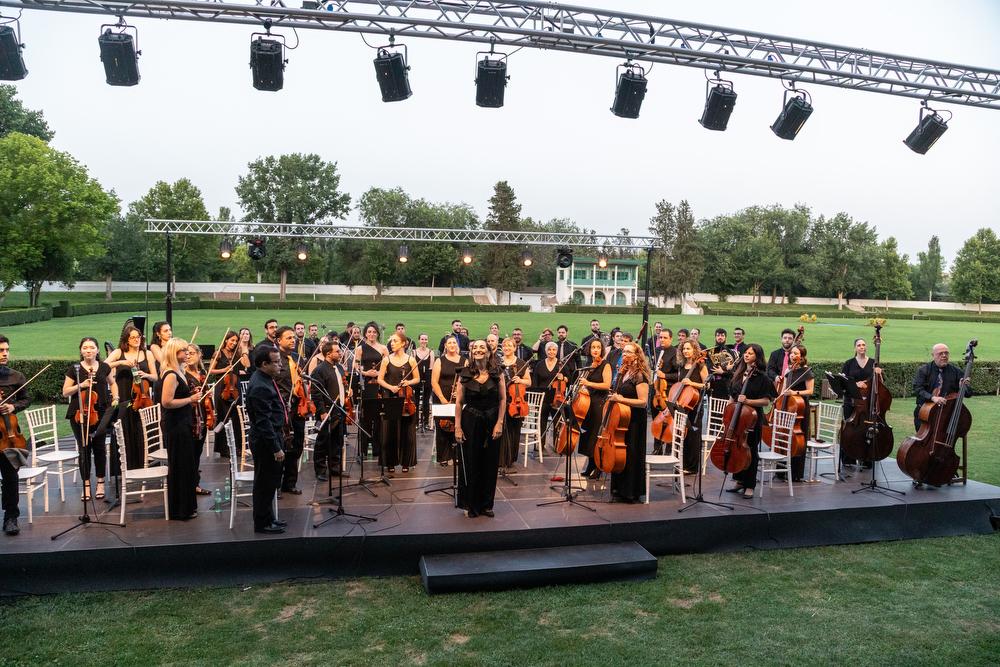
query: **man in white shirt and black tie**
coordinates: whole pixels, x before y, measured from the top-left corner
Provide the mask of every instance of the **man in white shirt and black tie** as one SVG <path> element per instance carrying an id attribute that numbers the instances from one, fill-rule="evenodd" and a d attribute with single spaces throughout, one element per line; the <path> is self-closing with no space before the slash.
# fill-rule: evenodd
<path id="1" fill-rule="evenodd" d="M 317 417 L 324 426 L 317 434 L 314 455 L 314 468 L 318 482 L 327 480 L 327 461 L 329 460 L 330 473 L 335 476 L 340 474 L 341 456 L 345 430 L 345 419 L 342 411 L 349 389 L 344 370 L 339 364 L 341 356 L 340 341 L 325 339 L 320 343 L 320 353 L 323 359 L 316 367 L 312 377 L 315 384 L 312 396 L 317 408 Z"/>

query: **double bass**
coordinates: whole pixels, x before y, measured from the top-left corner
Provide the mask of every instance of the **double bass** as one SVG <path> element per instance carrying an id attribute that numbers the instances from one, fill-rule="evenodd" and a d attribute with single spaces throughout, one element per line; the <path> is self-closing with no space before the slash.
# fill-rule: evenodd
<path id="1" fill-rule="evenodd" d="M 840 436 L 841 450 L 846 458 L 867 461 L 879 461 L 890 455 L 894 445 L 894 438 L 891 426 L 886 422 L 885 415 L 891 406 L 892 398 L 891 393 L 882 380 L 879 373 L 875 372 L 868 386 L 861 390 L 861 398 L 856 404 L 850 418 L 843 424 Z M 875 325 L 874 343 L 876 351 L 874 365 L 876 369 L 880 367 L 881 325 Z"/>
<path id="2" fill-rule="evenodd" d="M 920 409 L 918 416 L 920 424 L 916 434 L 904 440 L 897 454 L 898 467 L 917 483 L 938 486 L 952 483 L 961 461 L 955 450 L 955 443 L 958 438 L 966 436 L 972 424 L 972 416 L 964 402 L 966 387 L 974 362 L 974 349 L 979 342 L 974 339 L 969 342 L 966 353 L 966 367 L 957 392 L 949 393 L 945 398 L 945 402 L 939 405 L 931 401 L 925 403 Z M 940 396 L 940 388 L 935 388 L 933 396 Z"/>
<path id="3" fill-rule="evenodd" d="M 747 469 L 752 461 L 752 455 L 747 440 L 749 432 L 755 427 L 758 419 L 757 411 L 737 401 L 730 401 L 723 414 L 724 430 L 715 441 L 710 452 L 710 459 L 717 468 L 727 474 L 735 474 Z M 750 372 L 746 375 L 739 395 L 745 395 L 750 381 L 756 373 L 756 369 L 750 366 Z"/>
<path id="4" fill-rule="evenodd" d="M 602 418 L 594 450 L 594 463 L 601 471 L 612 474 L 621 473 L 625 467 L 627 451 L 627 446 L 625 441 L 631 418 L 631 407 L 623 403 L 607 400 L 603 407 Z M 618 393 L 624 373 L 619 373 L 612 394 Z"/>

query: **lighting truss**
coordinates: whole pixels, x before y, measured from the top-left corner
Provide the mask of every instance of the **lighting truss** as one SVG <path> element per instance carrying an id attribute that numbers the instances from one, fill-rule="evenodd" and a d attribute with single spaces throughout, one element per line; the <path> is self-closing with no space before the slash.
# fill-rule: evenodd
<path id="1" fill-rule="evenodd" d="M 248 2 L 185 0 L 0 0 L 0 6 L 128 17 L 174 19 L 259 26 L 268 19 L 276 27 L 431 38 L 514 47 L 538 48 L 662 63 L 858 90 L 1000 110 L 1000 71 L 763 33 L 623 12 L 541 2 L 503 0 L 331 0 L 312 10 L 286 7 L 283 0 Z"/>
<path id="2" fill-rule="evenodd" d="M 411 242 L 438 242 L 460 244 L 491 244 L 593 248 L 613 247 L 636 251 L 659 247 L 660 239 L 656 237 L 522 231 L 447 229 L 354 226 L 321 223 L 304 225 L 299 224 L 147 219 L 146 233 L 165 233 L 215 235 L 229 238 L 239 236 L 252 238 L 337 239 L 388 241 L 404 244 Z"/>

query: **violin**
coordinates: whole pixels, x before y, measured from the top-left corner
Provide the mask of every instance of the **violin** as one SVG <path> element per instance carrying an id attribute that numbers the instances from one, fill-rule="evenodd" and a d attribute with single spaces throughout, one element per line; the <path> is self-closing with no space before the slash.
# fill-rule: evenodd
<path id="1" fill-rule="evenodd" d="M 723 421 L 727 426 L 713 444 L 710 454 L 712 464 L 725 473 L 732 474 L 741 472 L 749 467 L 752 460 L 752 455 L 747 440 L 749 432 L 755 427 L 758 417 L 757 412 L 754 408 L 747 409 L 744 403 L 732 400 L 727 406 L 723 414 Z M 751 367 L 750 373 L 746 376 L 739 394 L 745 395 L 750 381 L 755 374 L 755 368 Z"/>
<path id="2" fill-rule="evenodd" d="M 626 463 L 627 447 L 625 440 L 631 417 L 631 407 L 626 404 L 610 400 L 604 403 L 601 423 L 594 451 L 594 463 L 603 472 L 615 474 L 623 471 Z M 612 393 L 617 393 L 624 374 L 620 372 Z"/>
<path id="3" fill-rule="evenodd" d="M 513 366 L 506 369 L 508 380 L 507 387 L 508 395 L 507 410 L 508 414 L 511 418 L 520 419 L 527 417 L 529 410 L 529 406 L 526 399 L 527 385 L 522 383 L 516 383 L 513 381 L 517 367 L 517 361 Z"/>
<path id="4" fill-rule="evenodd" d="M 18 420 L 15 413 L 11 412 L 10 414 L 3 414 L 0 418 L 0 451 L 10 448 L 21 449 L 27 449 L 27 442 L 20 430 Z M 8 399 L 0 389 L 0 405 L 5 403 Z"/>
<path id="5" fill-rule="evenodd" d="M 199 401 L 192 403 L 193 412 L 192 427 L 192 433 L 196 440 L 200 440 L 207 430 L 212 430 L 216 424 L 214 408 L 211 397 L 211 392 L 206 392 L 206 395 L 202 397 Z M 203 383 L 205 376 L 196 370 L 186 372 L 189 379 L 189 384 L 193 386 L 199 386 Z"/>
<path id="6" fill-rule="evenodd" d="M 871 381 L 861 392 L 862 397 L 856 404 L 850 418 L 843 424 L 840 435 L 842 452 L 846 458 L 867 461 L 879 461 L 889 456 L 894 446 L 894 438 L 891 426 L 886 422 L 885 415 L 891 406 L 892 398 L 891 393 L 877 373 L 873 373 Z M 876 352 L 874 365 L 876 369 L 880 367 L 881 325 L 876 325 L 874 341 Z"/>
<path id="7" fill-rule="evenodd" d="M 562 371 L 566 364 L 573 356 L 568 354 L 565 359 L 561 359 L 558 367 L 556 371 L 556 376 L 549 384 L 547 388 L 553 389 L 553 398 L 551 404 L 552 409 L 559 409 L 565 401 L 568 388 L 568 382 Z"/>
<path id="8" fill-rule="evenodd" d="M 73 418 L 74 422 L 80 425 L 84 425 L 95 426 L 99 421 L 96 409 L 98 400 L 97 392 L 93 390 L 94 372 L 89 372 L 89 379 L 92 385 L 88 388 L 79 390 L 78 395 L 79 399 L 78 408 Z"/>
<path id="9" fill-rule="evenodd" d="M 297 361 L 290 360 L 289 368 L 292 379 L 292 396 L 298 399 L 296 413 L 298 417 L 304 419 L 311 415 L 316 413 L 316 408 L 315 404 L 311 399 L 309 389 L 302 380 L 299 371 Z"/>
<path id="10" fill-rule="evenodd" d="M 238 397 L 238 378 L 231 368 L 225 375 L 222 380 L 222 389 L 220 395 L 221 398 L 226 401 L 235 401 Z"/>
<path id="11" fill-rule="evenodd" d="M 960 457 L 956 454 L 954 445 L 957 439 L 966 436 L 972 425 L 972 415 L 964 404 L 967 380 L 971 375 L 974 358 L 974 349 L 979 342 L 974 339 L 967 346 L 965 368 L 962 381 L 959 385 L 959 391 L 948 394 L 944 403 L 939 405 L 931 401 L 924 403 L 918 414 L 920 425 L 916 434 L 904 440 L 896 455 L 899 468 L 916 482 L 937 486 L 951 484 L 960 465 Z M 940 397 L 940 388 L 935 388 L 933 396 Z"/>
<path id="12" fill-rule="evenodd" d="M 134 371 L 134 377 L 132 389 L 132 397 L 130 405 L 132 410 L 137 411 L 149 407 L 153 405 L 150 382 L 145 379 L 140 379 L 136 368 Z"/>

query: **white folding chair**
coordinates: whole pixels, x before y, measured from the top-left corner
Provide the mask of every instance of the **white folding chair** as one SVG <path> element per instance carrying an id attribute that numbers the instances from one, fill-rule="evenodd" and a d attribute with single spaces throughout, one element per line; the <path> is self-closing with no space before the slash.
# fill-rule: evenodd
<path id="1" fill-rule="evenodd" d="M 794 495 L 792 484 L 791 459 L 793 430 L 796 417 L 796 413 L 778 410 L 771 412 L 772 438 L 770 443 L 766 443 L 771 449 L 759 452 L 760 468 L 761 499 L 764 495 L 765 487 L 770 484 L 776 474 L 785 473 L 790 497 Z"/>
<path id="2" fill-rule="evenodd" d="M 224 427 L 226 432 L 230 458 L 231 495 L 230 500 L 230 516 L 229 529 L 232 530 L 234 525 L 235 513 L 239 498 L 252 498 L 252 490 L 254 475 L 253 471 L 238 471 L 237 455 L 235 445 L 235 441 L 232 423 L 227 421 Z M 249 486 L 251 492 L 239 493 L 240 485 Z"/>
<path id="3" fill-rule="evenodd" d="M 303 461 L 308 461 L 310 452 L 314 452 L 315 443 L 318 433 L 317 427 L 318 423 L 314 417 L 310 417 L 305 423 L 304 428 L 304 436 L 303 453 L 298 462 L 298 471 L 301 472 Z"/>
<path id="4" fill-rule="evenodd" d="M 527 467 L 529 452 L 533 445 L 537 447 L 539 463 L 543 463 L 543 447 L 540 439 L 542 430 L 541 419 L 541 408 L 544 392 L 527 391 L 525 395 L 529 408 L 528 415 L 525 417 L 520 434 L 524 437 L 524 467 Z"/>
<path id="5" fill-rule="evenodd" d="M 709 397 L 707 413 L 702 434 L 702 467 L 704 470 L 709 458 L 711 449 L 714 443 L 725 428 L 723 420 L 723 415 L 729 400 L 724 398 Z"/>
<path id="6" fill-rule="evenodd" d="M 154 462 L 166 464 L 168 457 L 166 449 L 163 445 L 161 423 L 161 404 L 156 404 L 139 411 L 142 428 L 144 444 L 144 467 L 149 467 L 150 463 Z"/>
<path id="7" fill-rule="evenodd" d="M 18 472 L 18 493 L 26 496 L 27 500 L 28 518 L 29 524 L 33 523 L 33 502 L 34 494 L 41 491 L 43 495 L 44 512 L 49 513 L 49 503 L 47 490 L 47 466 L 39 465 L 34 440 L 29 443 L 30 451 L 30 465 L 19 467 Z M 24 489 L 20 488 L 22 481 Z"/>
<path id="8" fill-rule="evenodd" d="M 166 465 L 147 468 L 128 469 L 125 441 L 121 421 L 115 421 L 114 428 L 119 448 L 120 465 L 121 471 L 120 475 L 121 486 L 119 502 L 121 508 L 119 525 L 125 526 L 125 512 L 128 496 L 143 495 L 147 493 L 146 484 L 155 481 L 161 481 L 165 520 L 169 520 L 168 494 L 168 469 Z M 140 490 L 127 491 L 129 482 L 140 483 Z"/>
<path id="9" fill-rule="evenodd" d="M 65 502 L 64 479 L 65 475 L 73 475 L 72 480 L 75 484 L 78 469 L 76 465 L 68 466 L 76 461 L 78 454 L 75 448 L 60 450 L 57 429 L 57 417 L 55 404 L 45 407 L 26 411 L 24 415 L 28 423 L 31 446 L 36 452 L 37 461 L 42 464 L 55 464 L 56 470 L 47 470 L 47 474 L 58 476 L 61 502 Z"/>
<path id="10" fill-rule="evenodd" d="M 244 471 L 248 468 L 253 468 L 253 464 L 247 461 L 248 455 L 252 458 L 250 451 L 248 436 L 249 428 L 249 420 L 248 415 L 244 406 L 241 405 L 236 408 L 238 416 L 238 421 L 241 432 L 241 440 L 243 447 L 240 456 L 240 471 Z"/>
<path id="11" fill-rule="evenodd" d="M 842 481 L 840 474 L 840 446 L 839 439 L 842 410 L 841 404 L 834 402 L 819 402 L 817 413 L 817 435 L 815 439 L 809 439 L 806 444 L 806 464 L 809 471 L 808 481 L 813 482 L 817 481 L 819 462 L 823 460 L 830 460 L 833 464 L 833 472 L 824 474 L 832 474 L 835 481 Z"/>
<path id="12" fill-rule="evenodd" d="M 682 502 L 686 504 L 686 497 L 683 466 L 683 444 L 687 423 L 687 414 L 679 409 L 674 415 L 672 435 L 670 446 L 670 454 L 656 455 L 647 453 L 645 467 L 645 480 L 646 484 L 645 503 L 650 504 L 650 478 L 672 478 L 675 491 L 679 486 Z M 654 471 L 654 467 L 662 468 L 662 471 Z"/>

